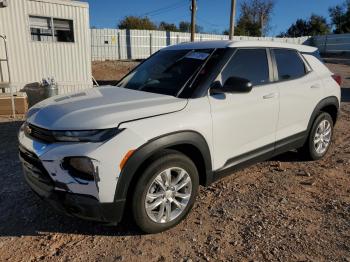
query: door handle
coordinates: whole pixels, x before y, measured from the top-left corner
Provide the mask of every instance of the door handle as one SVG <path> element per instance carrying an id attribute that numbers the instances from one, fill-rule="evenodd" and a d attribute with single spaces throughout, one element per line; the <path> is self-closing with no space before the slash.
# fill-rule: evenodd
<path id="1" fill-rule="evenodd" d="M 319 84 L 315 84 L 310 87 L 311 89 L 320 88 L 320 85 Z"/>
<path id="2" fill-rule="evenodd" d="M 269 93 L 271 94 L 264 95 L 263 98 L 264 99 L 271 99 L 277 97 L 277 93 Z"/>

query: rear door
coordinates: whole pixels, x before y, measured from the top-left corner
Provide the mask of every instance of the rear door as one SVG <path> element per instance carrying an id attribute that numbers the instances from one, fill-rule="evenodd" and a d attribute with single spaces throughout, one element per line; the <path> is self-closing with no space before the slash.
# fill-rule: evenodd
<path id="1" fill-rule="evenodd" d="M 271 51 L 273 60 L 275 67 L 275 79 L 278 86 L 280 97 L 279 101 L 280 103 L 277 129 L 276 136 L 276 141 L 280 141 L 283 139 L 296 137 L 302 134 L 306 130 L 312 113 L 317 104 L 320 100 L 322 96 L 322 83 L 318 76 L 305 61 L 303 57 L 295 50 L 289 49 L 272 49 Z"/>
<path id="2" fill-rule="evenodd" d="M 278 113 L 278 89 L 276 85 L 272 83 L 273 76 L 271 70 L 272 66 L 268 50 L 264 48 L 243 48 L 236 51 L 219 76 L 215 84 L 219 84 L 222 86 L 227 79 L 234 76 L 248 79 L 255 85 L 250 93 L 236 93 L 214 94 L 209 96 L 213 123 L 214 159 L 216 169 L 229 167 L 240 163 L 265 153 L 273 151 Z"/>

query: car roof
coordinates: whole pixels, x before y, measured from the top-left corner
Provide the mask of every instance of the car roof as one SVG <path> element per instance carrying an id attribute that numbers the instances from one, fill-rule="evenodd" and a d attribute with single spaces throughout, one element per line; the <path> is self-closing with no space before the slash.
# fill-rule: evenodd
<path id="1" fill-rule="evenodd" d="M 217 40 L 215 41 L 188 42 L 182 43 L 164 48 L 163 50 L 170 50 L 193 49 L 204 49 L 221 48 L 256 47 L 275 48 L 279 48 L 294 49 L 304 53 L 312 53 L 317 51 L 317 48 L 312 46 L 295 44 L 288 43 L 276 41 L 271 41 L 249 40 L 236 41 L 222 40 Z M 280 39 L 283 40 L 283 38 Z"/>

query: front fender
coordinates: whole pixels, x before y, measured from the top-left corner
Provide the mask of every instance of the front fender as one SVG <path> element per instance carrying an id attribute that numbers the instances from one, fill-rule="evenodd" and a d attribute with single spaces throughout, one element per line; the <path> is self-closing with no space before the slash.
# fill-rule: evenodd
<path id="1" fill-rule="evenodd" d="M 145 161 L 158 152 L 164 149 L 178 145 L 191 145 L 197 148 L 201 152 L 204 162 L 206 172 L 205 176 L 205 184 L 210 184 L 212 181 L 212 165 L 210 151 L 208 145 L 206 141 L 202 135 L 194 131 L 181 131 L 160 136 L 149 141 L 137 149 L 133 154 L 127 161 L 119 177 L 116 189 L 115 196 L 115 201 L 119 200 L 126 199 L 129 189 L 131 185 L 131 181 L 138 175 L 137 171 Z"/>

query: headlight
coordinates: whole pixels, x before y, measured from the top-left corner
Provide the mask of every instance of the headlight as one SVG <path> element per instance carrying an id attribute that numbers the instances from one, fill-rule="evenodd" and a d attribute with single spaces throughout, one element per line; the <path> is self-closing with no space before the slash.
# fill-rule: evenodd
<path id="1" fill-rule="evenodd" d="M 91 159 L 87 157 L 67 157 L 63 159 L 62 165 L 63 169 L 67 170 L 72 177 L 76 179 L 80 179 L 77 181 L 80 182 L 80 180 L 89 181 L 93 181 L 95 178 L 95 170 Z"/>
<path id="2" fill-rule="evenodd" d="M 124 129 L 113 128 L 111 129 L 99 130 L 95 130 L 73 131 L 52 131 L 52 134 L 56 141 L 65 142 L 102 142 L 111 138 L 121 132 Z"/>

